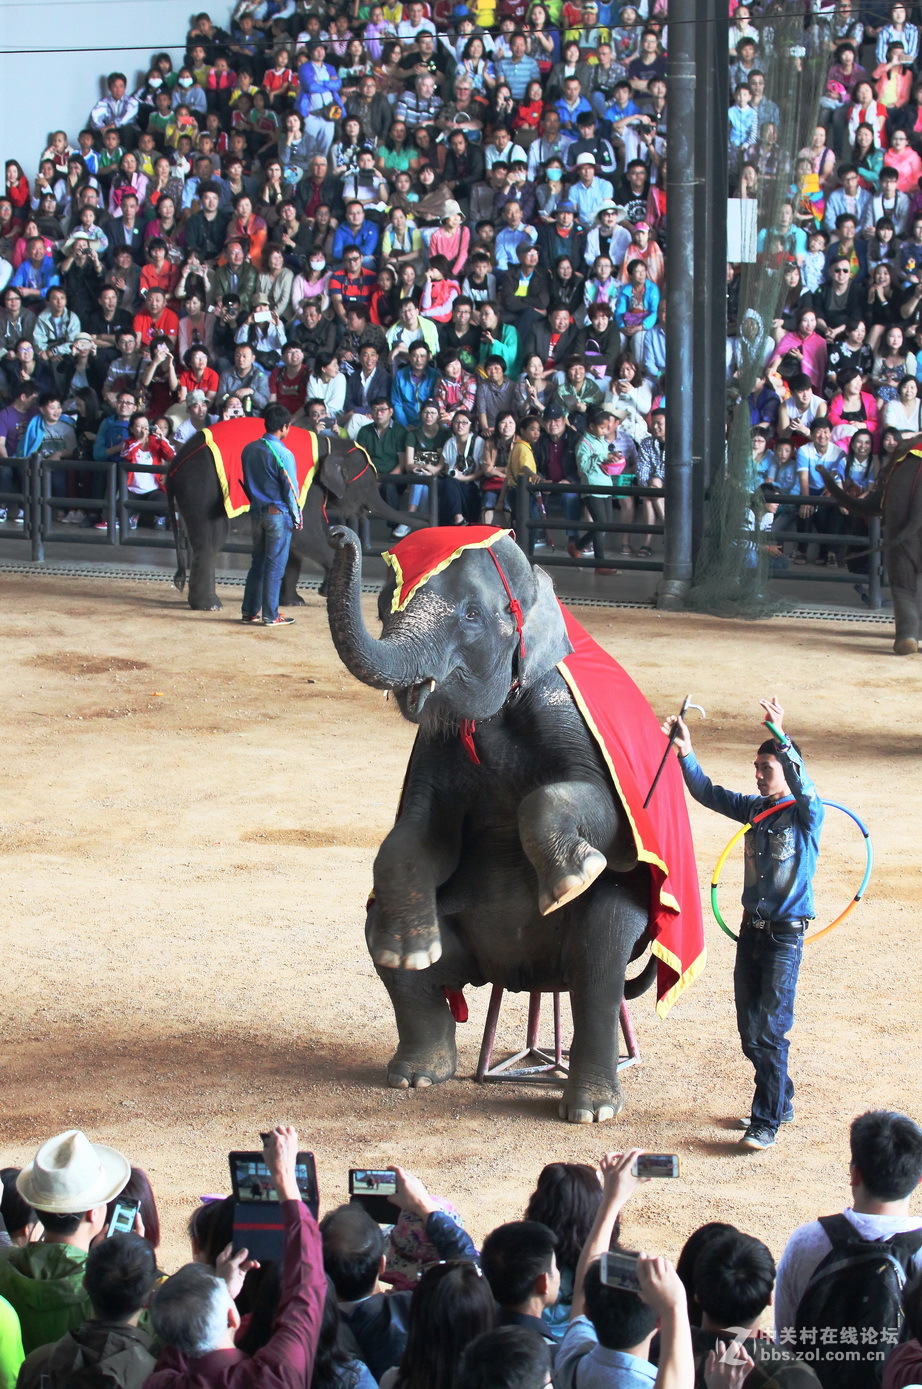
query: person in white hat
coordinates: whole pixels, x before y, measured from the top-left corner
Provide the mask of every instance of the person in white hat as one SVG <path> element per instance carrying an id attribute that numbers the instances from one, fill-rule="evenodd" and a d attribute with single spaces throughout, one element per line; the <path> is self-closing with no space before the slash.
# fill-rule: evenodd
<path id="1" fill-rule="evenodd" d="M 595 156 L 590 152 L 584 152 L 577 157 L 576 164 L 577 179 L 571 190 L 570 197 L 576 208 L 578 222 L 582 228 L 588 229 L 593 227 L 598 209 L 603 202 L 613 200 L 614 189 L 610 181 L 597 175 Z"/>
<path id="2" fill-rule="evenodd" d="M 105 1145 L 91 1143 L 82 1131 L 69 1130 L 46 1141 L 16 1179 L 17 1190 L 37 1214 L 45 1228 L 44 1242 L 0 1250 L 0 1295 L 7 1299 L 19 1315 L 25 1354 L 39 1346 L 58 1340 L 92 1314 L 83 1283 L 84 1265 L 92 1241 L 107 1226 L 107 1204 L 124 1189 L 130 1175 L 130 1162 L 118 1151 Z"/>

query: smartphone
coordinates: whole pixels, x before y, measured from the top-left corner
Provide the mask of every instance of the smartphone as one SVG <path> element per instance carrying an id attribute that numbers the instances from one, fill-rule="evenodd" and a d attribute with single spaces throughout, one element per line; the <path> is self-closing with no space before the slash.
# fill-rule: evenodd
<path id="1" fill-rule="evenodd" d="M 348 1174 L 350 1200 L 360 1205 L 378 1224 L 394 1224 L 399 1216 L 400 1210 L 389 1198 L 396 1193 L 396 1174 L 390 1169 L 350 1169 Z"/>
<path id="2" fill-rule="evenodd" d="M 140 1205 L 140 1201 L 120 1200 L 116 1202 L 107 1233 L 107 1237 L 117 1234 L 125 1234 L 133 1231 L 135 1221 Z"/>
<path id="3" fill-rule="evenodd" d="M 266 323 L 271 321 L 271 313 L 267 310 L 255 310 L 253 316 L 254 322 L 261 323 Z"/>
<path id="4" fill-rule="evenodd" d="M 600 1275 L 602 1283 L 607 1286 L 635 1292 L 639 1292 L 640 1284 L 637 1272 L 637 1263 L 640 1256 L 638 1252 L 620 1251 L 608 1251 L 602 1253 L 600 1261 Z"/>
<path id="5" fill-rule="evenodd" d="M 639 1178 L 677 1178 L 680 1174 L 680 1158 L 676 1155 L 646 1153 L 640 1155 L 635 1161 L 631 1169 L 632 1175 Z"/>

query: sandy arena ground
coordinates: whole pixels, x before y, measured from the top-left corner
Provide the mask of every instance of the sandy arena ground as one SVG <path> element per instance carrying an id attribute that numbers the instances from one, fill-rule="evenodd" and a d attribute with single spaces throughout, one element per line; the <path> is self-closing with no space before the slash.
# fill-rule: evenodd
<path id="1" fill-rule="evenodd" d="M 121 1148 L 151 1173 L 164 1221 L 163 1267 L 185 1260 L 184 1222 L 200 1193 L 227 1190 L 226 1151 L 258 1146 L 257 1131 L 275 1121 L 295 1122 L 317 1159 L 324 1209 L 345 1200 L 347 1168 L 403 1162 L 458 1205 L 476 1238 L 521 1212 L 540 1166 L 553 1159 L 591 1160 L 607 1149 L 636 1144 L 682 1155 L 682 1180 L 643 1187 L 624 1220 L 628 1241 L 675 1256 L 688 1232 L 707 1219 L 728 1219 L 766 1240 L 776 1254 L 797 1222 L 840 1208 L 847 1196 L 847 1124 L 872 1106 L 904 1108 L 920 1118 L 920 704 L 922 660 L 894 658 L 889 626 L 792 620 L 750 625 L 644 611 L 575 610 L 594 635 L 622 661 L 663 715 L 690 689 L 709 714 L 695 737 L 705 767 L 730 786 L 750 786 L 759 696 L 777 691 L 823 795 L 852 805 L 871 827 L 878 864 L 868 898 L 835 934 L 806 951 L 792 1054 L 798 1121 L 768 1154 L 739 1156 L 727 1122 L 748 1109 L 751 1073 L 739 1050 L 732 1012 L 732 945 L 707 915 L 710 965 L 664 1023 L 655 1017 L 651 993 L 633 1006 L 645 1064 L 626 1073 L 627 1106 L 616 1124 L 577 1129 L 556 1121 L 556 1090 L 472 1084 L 488 991 L 469 991 L 471 1021 L 460 1029 L 459 1079 L 421 1093 L 388 1091 L 382 1071 L 395 1039 L 391 1010 L 363 946 L 363 909 L 375 847 L 390 825 L 414 731 L 380 695 L 356 683 L 337 662 L 321 600 L 312 595 L 291 630 L 241 629 L 236 590 L 225 591 L 224 614 L 192 614 L 168 584 L 6 576 L 0 681 L 8 731 L 0 771 L 0 833 L 2 994 L 0 1160 L 23 1163 L 44 1137 L 72 1125 Z M 819 918 L 828 922 L 853 894 L 863 867 L 863 841 L 849 820 L 830 812 L 818 885 Z M 703 891 L 731 823 L 691 806 Z M 525 998 L 507 999 L 500 1038 L 511 1050 L 524 1031 Z M 739 888 L 738 858 L 721 897 L 732 920 Z"/>

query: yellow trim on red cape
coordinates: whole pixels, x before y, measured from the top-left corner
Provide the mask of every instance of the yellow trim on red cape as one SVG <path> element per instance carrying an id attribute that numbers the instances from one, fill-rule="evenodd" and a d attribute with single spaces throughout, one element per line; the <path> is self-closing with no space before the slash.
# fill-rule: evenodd
<path id="1" fill-rule="evenodd" d="M 265 428 L 262 419 L 245 417 L 237 420 L 221 421 L 210 427 L 203 428 L 202 433 L 215 467 L 222 493 L 225 514 L 232 519 L 248 511 L 249 503 L 243 490 L 241 457 L 244 446 L 264 436 Z M 296 428 L 287 436 L 286 445 L 295 456 L 299 481 L 299 506 L 303 507 L 315 473 L 319 455 L 318 436 L 312 431 Z"/>
<path id="2" fill-rule="evenodd" d="M 396 584 L 391 606 L 392 613 L 403 610 L 418 591 L 433 577 L 444 570 L 465 550 L 492 547 L 499 539 L 511 537 L 511 532 L 501 528 L 481 526 L 462 527 L 436 527 L 419 530 L 403 538 L 393 549 L 383 553 L 382 558 L 394 571 Z"/>
<path id="3" fill-rule="evenodd" d="M 654 714 L 639 689 L 613 658 L 592 639 L 561 604 L 573 650 L 557 667 L 602 755 L 630 825 L 638 860 L 651 866 L 653 890 L 650 915 L 652 952 L 659 961 L 656 1011 L 663 1018 L 685 989 L 698 977 L 706 963 L 700 895 L 683 787 L 677 763 L 671 757 L 648 810 L 642 808 L 643 793 L 651 782 L 663 743 Z M 631 707 L 617 709 L 624 723 L 619 740 L 607 738 L 598 721 L 614 720 L 612 699 L 635 700 Z M 622 754 L 623 774 L 615 764 L 615 749 Z M 620 746 L 629 733 L 630 749 Z"/>

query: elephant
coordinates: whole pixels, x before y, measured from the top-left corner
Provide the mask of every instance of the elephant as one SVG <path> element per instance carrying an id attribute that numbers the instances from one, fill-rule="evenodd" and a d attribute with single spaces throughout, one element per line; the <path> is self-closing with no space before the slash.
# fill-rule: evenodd
<path id="1" fill-rule="evenodd" d="M 339 526 L 331 532 L 336 550 L 327 583 L 328 618 L 335 648 L 352 675 L 373 688 L 393 691 L 401 714 L 418 727 L 395 825 L 380 846 L 374 865 L 374 888 L 366 919 L 366 943 L 394 1010 L 399 1045 L 386 1070 L 391 1088 L 423 1087 L 450 1079 L 456 1070 L 455 1019 L 445 993 L 490 982 L 514 991 L 569 991 L 574 1031 L 560 1117 L 577 1124 L 613 1119 L 625 1103 L 618 1074 L 618 1020 L 622 997 L 638 997 L 656 978 L 655 957 L 625 986 L 626 969 L 650 944 L 650 869 L 639 859 L 626 814 L 600 753 L 556 664 L 572 650 L 553 585 L 506 533 L 488 549 L 466 547 L 394 613 L 395 577 L 379 593 L 380 639 L 370 634 L 361 614 L 361 545 L 355 533 Z"/>
<path id="2" fill-rule="evenodd" d="M 372 512 L 390 523 L 417 528 L 426 524 L 425 518 L 391 509 L 380 496 L 377 473 L 365 454 L 346 440 L 319 435 L 320 446 L 328 445 L 328 451 L 319 459 L 316 482 L 310 487 L 305 500 L 302 529 L 293 532 L 289 558 L 283 578 L 280 601 L 284 607 L 302 603 L 296 589 L 304 557 L 320 565 L 325 580 L 333 560 L 328 537 L 327 506 L 348 518 Z M 176 521 L 177 509 L 184 525 L 192 555 L 188 575 L 190 608 L 202 611 L 220 610 L 223 606 L 215 591 L 215 559 L 226 542 L 229 526 L 216 469 L 202 433 L 198 432 L 179 450 L 166 475 L 167 509 L 176 544 L 178 565 L 173 582 L 182 593 L 187 578 L 186 557 Z"/>
<path id="3" fill-rule="evenodd" d="M 863 516 L 882 515 L 884 560 L 890 584 L 895 620 L 894 652 L 898 655 L 909 655 L 918 653 L 922 623 L 922 458 L 913 451 L 922 449 L 922 434 L 904 441 L 894 453 L 874 487 L 866 497 L 854 498 L 843 489 L 837 479 L 823 467 L 819 469 L 829 493 L 851 513 Z"/>

